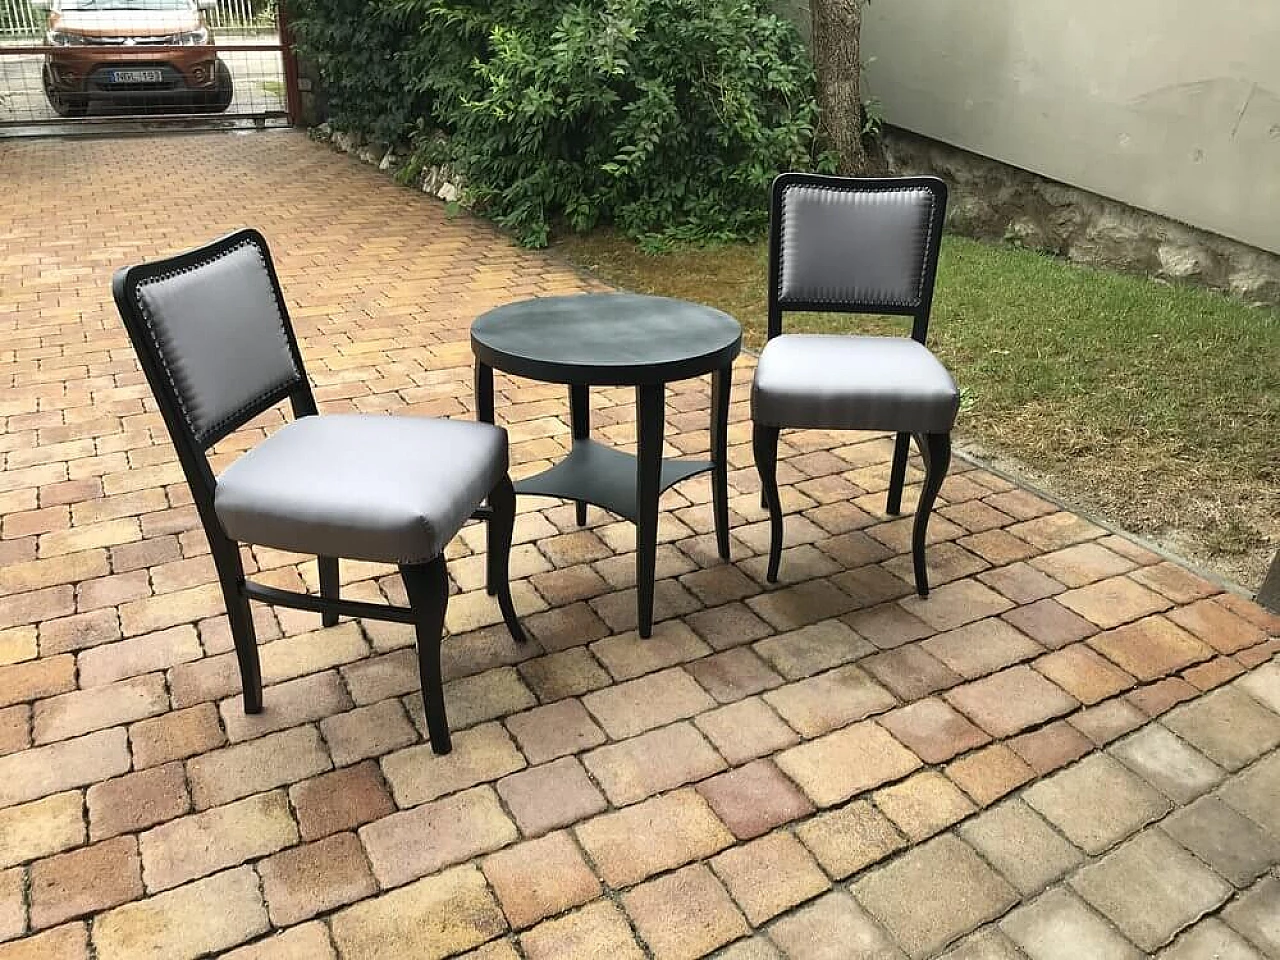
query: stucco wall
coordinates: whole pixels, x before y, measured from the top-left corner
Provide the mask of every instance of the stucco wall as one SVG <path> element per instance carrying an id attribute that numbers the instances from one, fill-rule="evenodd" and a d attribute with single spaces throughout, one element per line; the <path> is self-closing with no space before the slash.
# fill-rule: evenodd
<path id="1" fill-rule="evenodd" d="M 874 58 L 867 71 L 868 92 L 882 99 L 889 123 L 924 135 L 1273 252 L 1280 252 L 1280 0 L 872 0 L 864 10 L 863 58 Z"/>

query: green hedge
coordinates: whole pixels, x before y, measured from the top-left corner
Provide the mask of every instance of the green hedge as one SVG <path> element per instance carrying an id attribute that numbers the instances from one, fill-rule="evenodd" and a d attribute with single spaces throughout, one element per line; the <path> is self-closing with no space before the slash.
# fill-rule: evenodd
<path id="1" fill-rule="evenodd" d="M 767 183 L 781 169 L 830 165 L 815 152 L 816 110 L 808 51 L 791 22 L 774 14 L 765 0 L 429 0 L 295 0 L 294 24 L 300 48 L 320 68 L 334 128 L 392 145 L 408 143 L 413 149 L 410 169 L 446 162 L 462 175 L 468 202 L 532 245 L 544 245 L 553 222 L 581 231 L 606 221 L 647 242 L 741 238 L 757 233 L 765 223 Z"/>

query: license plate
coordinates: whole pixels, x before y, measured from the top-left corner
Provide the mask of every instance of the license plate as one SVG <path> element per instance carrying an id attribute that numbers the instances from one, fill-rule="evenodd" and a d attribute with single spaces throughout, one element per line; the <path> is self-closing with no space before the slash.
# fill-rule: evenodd
<path id="1" fill-rule="evenodd" d="M 162 72 L 158 70 L 118 70 L 111 72 L 110 79 L 112 83 L 123 84 L 146 83 L 157 83 L 162 82 Z"/>

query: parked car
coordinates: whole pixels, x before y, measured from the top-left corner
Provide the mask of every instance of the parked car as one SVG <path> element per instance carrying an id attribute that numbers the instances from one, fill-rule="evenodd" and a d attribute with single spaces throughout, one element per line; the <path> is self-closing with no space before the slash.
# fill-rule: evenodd
<path id="1" fill-rule="evenodd" d="M 204 11 L 213 8 L 217 0 L 32 0 L 33 7 L 48 11 L 46 55 L 42 75 L 45 93 L 53 110 L 61 117 L 83 116 L 92 102 L 136 108 L 136 112 L 181 109 L 222 113 L 230 106 L 234 90 L 230 70 L 217 56 Z"/>

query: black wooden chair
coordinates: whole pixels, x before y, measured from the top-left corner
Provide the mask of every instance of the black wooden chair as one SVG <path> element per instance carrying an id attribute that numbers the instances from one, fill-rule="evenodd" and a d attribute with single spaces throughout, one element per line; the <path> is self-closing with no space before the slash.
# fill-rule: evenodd
<path id="1" fill-rule="evenodd" d="M 436 754 L 452 749 L 442 687 L 440 652 L 449 588 L 443 549 L 469 518 L 487 519 L 488 590 L 497 596 L 507 628 L 518 642 L 525 639 L 511 602 L 507 566 L 515 513 L 505 430 L 469 421 L 400 416 L 340 414 L 319 416 L 265 238 L 254 230 L 241 230 L 197 249 L 167 259 L 122 269 L 113 277 L 114 298 L 174 444 L 208 540 L 220 580 L 240 668 L 246 714 L 262 711 L 262 684 L 250 599 L 320 613 L 326 627 L 343 615 L 410 623 L 416 627 L 420 676 L 430 740 Z M 318 556 L 320 596 L 282 590 L 245 579 L 240 542 Z M 409 601 L 408 608 L 340 599 L 338 557 L 398 564 Z M 214 477 L 206 453 L 215 443 L 286 398 L 296 417 Z"/>
<path id="2" fill-rule="evenodd" d="M 925 542 L 930 514 L 950 462 L 950 434 L 959 405 L 959 391 L 947 370 L 925 346 L 947 199 L 946 184 L 933 177 L 867 179 L 788 173 L 774 179 L 771 208 L 768 341 L 760 356 L 753 383 L 752 404 L 754 453 L 772 526 L 767 580 L 777 581 L 783 538 L 783 519 L 776 481 L 778 440 L 781 428 L 893 431 L 896 435 L 886 512 L 899 514 L 911 436 L 915 437 L 927 470 L 913 527 L 913 557 L 917 593 L 928 596 Z M 907 316 L 913 318 L 911 337 L 782 334 L 783 311 L 828 312 Z"/>

